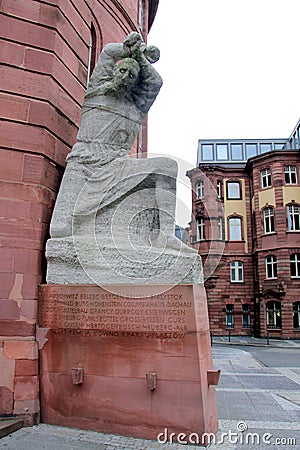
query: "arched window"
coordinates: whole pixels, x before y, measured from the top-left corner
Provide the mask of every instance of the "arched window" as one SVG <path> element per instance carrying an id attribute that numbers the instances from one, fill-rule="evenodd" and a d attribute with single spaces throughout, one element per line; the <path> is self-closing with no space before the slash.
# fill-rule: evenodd
<path id="1" fill-rule="evenodd" d="M 242 240 L 242 221 L 240 217 L 230 217 L 228 222 L 229 226 L 229 240 L 233 241 L 237 241 Z"/>
<path id="2" fill-rule="evenodd" d="M 87 76 L 87 85 L 88 83 L 91 75 L 94 69 L 96 62 L 96 32 L 93 24 L 91 24 L 90 36 L 89 51 L 88 59 Z"/>
<path id="3" fill-rule="evenodd" d="M 288 230 L 291 231 L 300 231 L 300 206 L 297 204 L 292 204 L 287 206 L 287 220 Z"/>
<path id="4" fill-rule="evenodd" d="M 291 277 L 295 278 L 299 278 L 300 276 L 300 254 L 295 253 L 290 255 L 290 267 Z"/>
<path id="5" fill-rule="evenodd" d="M 267 328 L 281 328 L 281 305 L 279 301 L 269 301 L 266 305 L 266 312 Z"/>
<path id="6" fill-rule="evenodd" d="M 243 274 L 243 263 L 240 261 L 232 261 L 230 264 L 230 281 L 233 282 L 242 282 L 244 281 Z"/>
<path id="7" fill-rule="evenodd" d="M 300 302 L 297 302 L 293 303 L 293 325 L 294 329 L 300 329 Z"/>
<path id="8" fill-rule="evenodd" d="M 266 278 L 268 279 L 272 279 L 277 278 L 277 257 L 274 255 L 270 255 L 265 258 L 266 270 Z"/>
<path id="9" fill-rule="evenodd" d="M 264 229 L 264 233 L 266 234 L 274 232 L 275 228 L 274 215 L 274 208 L 272 207 L 268 207 L 263 210 Z"/>

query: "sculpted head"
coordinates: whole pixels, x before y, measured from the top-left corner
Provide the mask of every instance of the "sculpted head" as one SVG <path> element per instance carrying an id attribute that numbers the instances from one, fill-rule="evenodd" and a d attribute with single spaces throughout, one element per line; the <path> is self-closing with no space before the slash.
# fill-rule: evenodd
<path id="1" fill-rule="evenodd" d="M 122 60 L 115 66 L 113 76 L 113 83 L 115 90 L 121 92 L 130 90 L 134 86 L 138 79 L 140 71 L 140 67 L 138 63 L 135 59 L 131 58 L 126 58 Z"/>

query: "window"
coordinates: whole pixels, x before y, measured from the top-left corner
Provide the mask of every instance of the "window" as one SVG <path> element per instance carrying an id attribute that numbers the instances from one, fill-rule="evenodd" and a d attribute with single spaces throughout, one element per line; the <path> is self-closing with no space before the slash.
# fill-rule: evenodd
<path id="1" fill-rule="evenodd" d="M 226 328 L 233 328 L 234 326 L 234 305 L 232 304 L 227 304 L 226 307 Z"/>
<path id="2" fill-rule="evenodd" d="M 205 181 L 201 180 L 197 182 L 195 188 L 196 186 L 196 195 L 197 199 L 204 197 L 204 182 Z"/>
<path id="3" fill-rule="evenodd" d="M 300 206 L 298 205 L 290 205 L 287 207 L 288 217 L 288 230 L 291 231 L 300 231 Z"/>
<path id="4" fill-rule="evenodd" d="M 272 279 L 277 278 L 277 257 L 273 255 L 270 255 L 265 258 L 266 270 L 266 278 L 268 279 Z"/>
<path id="5" fill-rule="evenodd" d="M 257 155 L 257 148 L 256 144 L 246 144 L 246 159 L 248 159 L 252 157 Z"/>
<path id="6" fill-rule="evenodd" d="M 217 153 L 217 159 L 220 160 L 228 160 L 228 149 L 227 144 L 218 144 L 216 145 Z"/>
<path id="7" fill-rule="evenodd" d="M 241 199 L 241 194 L 240 183 L 238 182 L 227 182 L 227 198 L 230 199 Z"/>
<path id="8" fill-rule="evenodd" d="M 241 218 L 236 217 L 233 217 L 229 218 L 229 240 L 234 241 L 242 240 L 242 235 Z"/>
<path id="9" fill-rule="evenodd" d="M 197 241 L 203 240 L 205 239 L 204 226 L 204 218 L 200 218 L 198 219 L 197 220 Z"/>
<path id="10" fill-rule="evenodd" d="M 138 158 L 142 158 L 143 154 L 143 126 L 141 125 L 139 129 L 138 140 Z"/>
<path id="11" fill-rule="evenodd" d="M 267 188 L 271 186 L 271 173 L 270 169 L 265 169 L 261 171 L 261 184 L 262 188 Z"/>
<path id="12" fill-rule="evenodd" d="M 270 207 L 263 209 L 264 225 L 264 233 L 266 234 L 274 232 L 275 228 L 274 221 L 274 208 Z"/>
<path id="13" fill-rule="evenodd" d="M 267 326 L 269 328 L 281 328 L 281 306 L 280 302 L 276 301 L 269 301 L 266 306 Z"/>
<path id="14" fill-rule="evenodd" d="M 240 261 L 234 261 L 230 263 L 230 277 L 231 282 L 243 282 L 243 263 Z"/>
<path id="15" fill-rule="evenodd" d="M 297 149 L 298 147 L 298 142 L 296 132 L 293 134 L 292 141 L 292 148 L 293 148 Z"/>
<path id="16" fill-rule="evenodd" d="M 242 144 L 231 144 L 231 156 L 232 160 L 243 160 L 243 155 Z"/>
<path id="17" fill-rule="evenodd" d="M 292 254 L 290 257 L 290 267 L 291 277 L 296 278 L 300 278 L 300 254 Z"/>
<path id="18" fill-rule="evenodd" d="M 263 144 L 260 144 L 260 151 L 261 153 L 265 153 L 271 151 L 272 149 L 271 143 L 267 143 Z"/>
<path id="19" fill-rule="evenodd" d="M 297 302 L 293 303 L 293 325 L 294 329 L 300 329 L 300 302 Z"/>
<path id="20" fill-rule="evenodd" d="M 283 143 L 275 143 L 274 146 L 275 151 L 276 150 L 280 150 L 283 149 L 284 145 Z"/>
<path id="21" fill-rule="evenodd" d="M 202 160 L 212 161 L 213 159 L 213 145 L 211 144 L 202 144 Z"/>
<path id="22" fill-rule="evenodd" d="M 220 198 L 222 197 L 222 181 L 218 180 L 217 183 L 217 197 Z"/>
<path id="23" fill-rule="evenodd" d="M 143 30 L 143 8 L 144 10 L 143 0 L 139 0 L 139 13 L 138 17 L 139 27 L 142 32 Z"/>
<path id="24" fill-rule="evenodd" d="M 88 83 L 91 75 L 94 69 L 96 61 L 96 32 L 93 24 L 91 24 L 90 39 L 89 50 L 88 57 L 87 76 L 87 85 Z"/>
<path id="25" fill-rule="evenodd" d="M 223 219 L 224 218 L 220 217 L 218 219 L 218 238 L 219 240 L 223 240 Z"/>
<path id="26" fill-rule="evenodd" d="M 242 307 L 242 327 L 245 328 L 250 328 L 250 305 L 248 304 L 243 304 Z"/>
<path id="27" fill-rule="evenodd" d="M 285 183 L 288 184 L 297 184 L 297 174 L 296 167 L 294 166 L 285 166 L 284 169 L 285 179 Z"/>

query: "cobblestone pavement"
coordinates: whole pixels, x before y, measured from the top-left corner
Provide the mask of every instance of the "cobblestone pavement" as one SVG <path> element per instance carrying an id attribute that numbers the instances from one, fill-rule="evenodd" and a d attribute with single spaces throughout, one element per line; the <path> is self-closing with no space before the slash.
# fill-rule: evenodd
<path id="1" fill-rule="evenodd" d="M 58 449 L 69 450 L 153 450 L 160 449 L 177 450 L 181 449 L 192 450 L 199 449 L 199 447 L 186 445 L 171 444 L 160 444 L 155 441 L 140 439 L 135 439 L 126 437 L 68 428 L 49 425 L 41 424 L 31 428 L 23 428 L 8 436 L 0 440 L 0 448 L 12 450 L 60 450 Z"/>
<path id="2" fill-rule="evenodd" d="M 275 348 L 247 349 L 240 347 L 226 346 L 222 344 L 213 347 L 214 366 L 221 369 L 221 378 L 217 390 L 217 397 L 220 432 L 237 433 L 230 441 L 239 440 L 230 447 L 236 450 L 245 449 L 284 449 L 295 450 L 300 448 L 300 350 L 299 346 L 292 348 Z M 220 444 L 214 448 L 227 448 Z M 282 361 L 285 361 L 286 366 L 282 366 Z M 267 366 L 264 361 L 268 361 Z"/>
<path id="3" fill-rule="evenodd" d="M 258 352 L 255 356 L 241 348 L 223 344 L 213 346 L 214 364 L 216 368 L 221 368 L 221 377 L 217 392 L 217 397 L 219 417 L 219 432 L 212 440 L 209 450 L 238 450 L 245 449 L 259 450 L 275 449 L 294 450 L 300 448 L 300 347 L 278 350 L 283 352 L 281 359 L 277 349 L 264 350 L 269 352 L 267 360 L 273 362 L 267 366 L 257 358 Z M 122 450 L 194 450 L 205 447 L 165 443 L 106 434 L 43 424 L 30 428 L 23 428 L 0 440 L 0 449 L 15 450 Z M 286 366 L 282 366 L 282 360 L 287 361 Z"/>

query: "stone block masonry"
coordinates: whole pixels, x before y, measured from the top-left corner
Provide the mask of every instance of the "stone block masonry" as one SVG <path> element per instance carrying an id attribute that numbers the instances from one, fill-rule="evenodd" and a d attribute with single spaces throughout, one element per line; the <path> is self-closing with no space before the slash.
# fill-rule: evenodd
<path id="1" fill-rule="evenodd" d="M 14 0 L 2 0 L 0 9 L 1 45 L 2 65 L 0 69 L 1 83 L 0 97 L 2 116 L 0 127 L 0 364 L 0 415 L 14 414 L 24 417 L 26 425 L 36 423 L 39 419 L 39 404 L 36 344 L 35 339 L 38 287 L 45 277 L 44 251 L 54 204 L 64 170 L 66 157 L 75 141 L 80 121 L 81 108 L 87 81 L 91 23 L 95 31 L 94 42 L 94 58 L 98 57 L 104 43 L 121 40 L 131 29 L 138 29 L 137 16 L 137 4 L 123 4 L 109 1 L 79 0 L 75 2 L 39 1 L 21 2 Z M 143 17 L 148 18 L 148 2 Z M 146 22 L 144 32 L 146 37 L 148 30 Z"/>

